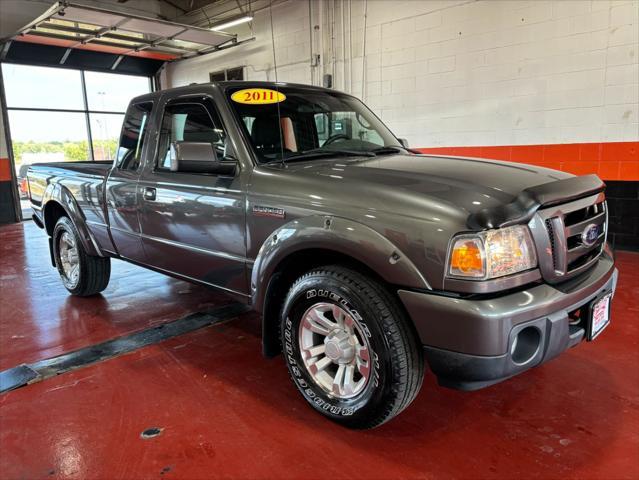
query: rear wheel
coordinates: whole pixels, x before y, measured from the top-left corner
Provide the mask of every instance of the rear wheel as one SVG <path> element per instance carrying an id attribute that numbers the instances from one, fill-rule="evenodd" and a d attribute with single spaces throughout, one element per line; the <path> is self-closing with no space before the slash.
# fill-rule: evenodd
<path id="1" fill-rule="evenodd" d="M 110 259 L 106 257 L 89 256 L 84 249 L 77 230 L 69 218 L 63 216 L 57 221 L 53 233 L 53 247 L 56 266 L 65 287 L 71 294 L 79 296 L 90 296 L 101 292 L 107 287 L 110 277 Z"/>
<path id="2" fill-rule="evenodd" d="M 411 324 L 395 298 L 378 282 L 353 270 L 338 266 L 328 266 L 311 271 L 298 279 L 287 294 L 281 317 L 281 339 L 291 377 L 304 398 L 318 411 L 332 420 L 352 428 L 370 428 L 380 425 L 400 413 L 415 397 L 421 386 L 424 367 L 422 352 Z"/>

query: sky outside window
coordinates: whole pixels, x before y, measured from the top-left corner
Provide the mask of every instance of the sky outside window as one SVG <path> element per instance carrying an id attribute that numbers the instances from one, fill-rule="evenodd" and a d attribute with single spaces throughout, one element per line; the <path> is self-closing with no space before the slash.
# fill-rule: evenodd
<path id="1" fill-rule="evenodd" d="M 2 72 L 5 84 L 5 90 L 8 107 L 60 109 L 84 110 L 81 85 L 81 72 L 76 70 L 7 64 L 2 63 Z"/>
<path id="2" fill-rule="evenodd" d="M 130 100 L 134 97 L 149 92 L 149 80 L 145 77 L 123 76 L 124 75 L 96 72 L 85 72 L 88 106 L 88 110 L 99 111 L 125 112 Z"/>
<path id="3" fill-rule="evenodd" d="M 95 72 L 84 72 L 88 106 L 84 104 L 82 88 L 82 72 L 78 70 L 58 68 L 18 65 L 3 63 L 2 70 L 5 87 L 12 140 L 14 144 L 14 154 L 17 170 L 23 162 L 23 153 L 28 153 L 24 159 L 30 163 L 38 161 L 38 154 L 42 153 L 42 161 L 51 161 L 51 150 L 63 152 L 65 161 L 91 159 L 88 146 L 87 115 L 91 130 L 95 160 L 111 160 L 115 154 L 124 113 L 130 100 L 134 97 L 150 91 L 149 79 L 145 77 Z M 19 110 L 23 109 L 76 110 L 77 112 L 60 112 Z M 119 112 L 115 114 L 98 114 L 93 111 Z"/>

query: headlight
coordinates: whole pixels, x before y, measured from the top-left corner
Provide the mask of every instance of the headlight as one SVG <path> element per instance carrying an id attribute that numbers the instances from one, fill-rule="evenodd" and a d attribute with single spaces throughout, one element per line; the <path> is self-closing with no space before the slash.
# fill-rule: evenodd
<path id="1" fill-rule="evenodd" d="M 481 280 L 496 278 L 531 269 L 537 266 L 537 258 L 533 242 L 528 227 L 524 226 L 514 226 L 486 231 L 471 235 L 467 234 L 461 235 L 453 239 L 449 261 L 448 276 Z"/>

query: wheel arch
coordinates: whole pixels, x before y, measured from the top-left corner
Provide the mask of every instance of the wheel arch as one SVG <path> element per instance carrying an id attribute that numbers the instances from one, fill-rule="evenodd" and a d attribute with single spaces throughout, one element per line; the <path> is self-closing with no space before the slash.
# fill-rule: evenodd
<path id="1" fill-rule="evenodd" d="M 336 264 L 347 266 L 364 273 L 389 286 L 430 289 L 429 285 L 417 268 L 390 240 L 363 224 L 338 217 L 326 216 L 314 216 L 292 221 L 273 232 L 261 247 L 251 273 L 252 305 L 262 316 L 263 353 L 269 357 L 277 355 L 281 350 L 278 332 L 279 314 L 285 296 L 294 280 L 306 271 L 323 265 Z"/>
<path id="2" fill-rule="evenodd" d="M 47 188 L 43 197 L 43 225 L 50 238 L 58 220 L 62 216 L 66 216 L 71 220 L 78 231 L 81 242 L 87 254 L 94 256 L 104 256 L 88 228 L 84 215 L 70 191 L 65 187 L 58 184 L 50 184 Z"/>

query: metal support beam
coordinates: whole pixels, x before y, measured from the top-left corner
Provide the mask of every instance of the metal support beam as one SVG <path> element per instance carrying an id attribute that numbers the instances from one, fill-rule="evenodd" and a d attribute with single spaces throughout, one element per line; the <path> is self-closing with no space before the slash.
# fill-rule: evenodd
<path id="1" fill-rule="evenodd" d="M 105 27 L 87 36 L 82 38 L 79 42 L 71 46 L 71 49 L 98 39 L 106 33 L 113 30 L 117 30 L 118 27 L 127 22 L 130 18 L 125 18 L 111 27 Z"/>
<path id="2" fill-rule="evenodd" d="M 0 69 L 0 115 L 2 115 L 2 122 L 5 130 L 0 134 L 4 134 L 10 166 L 11 184 L 11 188 L 14 210 L 14 217 L 16 222 L 19 222 L 23 220 L 20 202 L 20 197 L 18 189 L 14 154 L 7 105 L 2 69 Z"/>
<path id="3" fill-rule="evenodd" d="M 6 43 L 2 45 L 2 49 L 0 51 L 0 62 L 5 60 L 6 57 L 12 44 L 12 41 L 7 41 Z"/>
<path id="4" fill-rule="evenodd" d="M 59 63 L 60 65 L 64 65 L 69 56 L 72 51 L 72 49 L 71 48 L 67 48 L 61 59 Z"/>
<path id="5" fill-rule="evenodd" d="M 150 44 L 139 47 L 134 48 L 128 51 L 124 52 L 125 55 L 135 53 L 144 50 L 148 48 L 157 46 L 161 48 L 163 42 L 171 40 L 176 36 L 188 30 L 188 27 L 179 31 L 173 35 L 159 38 L 150 43 Z"/>
<path id="6" fill-rule="evenodd" d="M 233 40 L 222 45 L 213 47 L 209 47 L 205 49 L 203 49 L 192 55 L 186 55 L 182 58 L 191 58 L 195 56 L 205 55 L 219 51 L 225 50 L 231 48 L 253 41 L 257 38 L 252 37 L 251 38 L 245 39 L 241 41 Z"/>
<path id="7" fill-rule="evenodd" d="M 93 144 L 92 131 L 90 121 L 89 109 L 87 93 L 86 85 L 85 72 L 84 70 L 81 70 L 81 86 L 82 92 L 85 111 L 85 118 L 87 133 L 87 138 L 88 142 L 89 152 L 88 151 L 90 161 L 95 161 L 95 158 Z"/>
<path id="8" fill-rule="evenodd" d="M 146 45 L 153 46 L 154 41 L 148 39 L 133 37 L 116 33 L 111 30 L 101 35 L 100 40 L 92 40 L 91 43 L 112 46 L 117 46 L 123 48 L 138 48 Z M 44 22 L 37 27 L 40 28 L 75 34 L 89 35 L 95 32 L 92 30 L 79 28 L 58 24 L 48 22 Z M 77 36 L 68 36 L 61 33 L 44 32 L 34 29 L 27 33 L 34 35 L 46 36 L 55 35 L 55 38 L 62 38 L 70 40 L 78 40 Z M 162 47 L 181 52 L 196 52 L 198 49 L 177 45 L 162 45 Z M 134 47 L 128 45 L 108 41 L 113 40 L 125 41 L 139 44 Z"/>
<path id="9" fill-rule="evenodd" d="M 123 59 L 124 57 L 124 55 L 119 55 L 115 61 L 110 68 L 111 70 L 115 70 Z"/>

